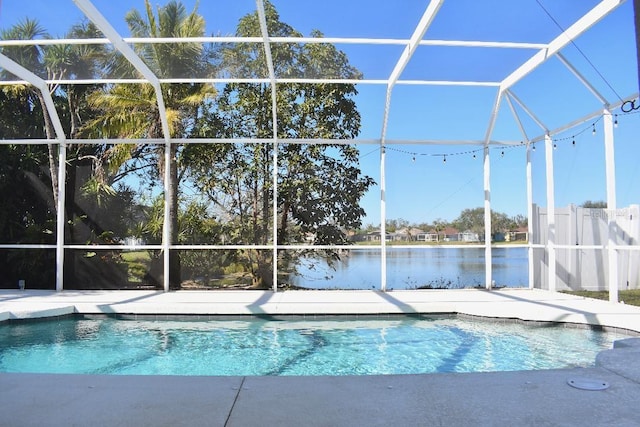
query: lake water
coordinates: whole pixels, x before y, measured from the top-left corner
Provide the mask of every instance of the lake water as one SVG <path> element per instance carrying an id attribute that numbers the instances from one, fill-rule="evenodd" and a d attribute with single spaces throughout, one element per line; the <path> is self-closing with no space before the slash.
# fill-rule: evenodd
<path id="1" fill-rule="evenodd" d="M 457 288 L 485 286 L 485 248 L 464 248 L 430 247 L 426 246 L 411 248 L 387 248 L 387 289 L 414 289 L 425 286 L 436 288 Z M 300 275 L 293 278 L 290 282 L 296 286 L 318 289 L 379 289 L 381 269 L 380 260 L 380 249 L 354 249 L 343 255 L 341 261 L 336 263 L 335 269 L 328 268 L 322 261 L 307 261 L 299 269 Z M 497 286 L 516 287 L 528 287 L 528 258 L 527 247 L 501 247 L 492 249 L 492 265 L 493 277 Z"/>

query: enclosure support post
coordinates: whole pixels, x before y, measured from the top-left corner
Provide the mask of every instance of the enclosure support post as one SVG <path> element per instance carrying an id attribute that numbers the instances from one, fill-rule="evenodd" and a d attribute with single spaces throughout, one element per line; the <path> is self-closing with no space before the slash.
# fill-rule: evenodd
<path id="1" fill-rule="evenodd" d="M 273 292 L 277 292 L 278 288 L 278 232 L 277 228 L 278 218 L 278 199 L 277 201 L 278 194 L 277 190 L 278 190 L 278 144 L 277 138 L 274 137 L 273 148 L 273 169 L 272 182 L 273 190 L 272 198 L 273 234 L 272 238 L 273 242 L 272 263 L 273 267 L 272 272 L 272 278 L 273 284 L 272 288 Z M 275 91 L 275 84 L 272 89 Z M 276 119 L 274 114 L 274 124 Z"/>
<path id="2" fill-rule="evenodd" d="M 164 191 L 164 206 L 163 223 L 162 242 L 163 264 L 163 292 L 169 292 L 170 288 L 170 247 L 173 242 L 171 242 L 172 230 L 173 225 L 170 216 L 170 210 L 171 198 L 170 189 L 172 184 L 171 181 L 170 167 L 171 163 L 171 143 L 168 137 L 165 137 L 164 152 L 164 169 L 163 173 Z M 177 185 L 177 183 L 173 183 L 173 185 Z"/>
<path id="3" fill-rule="evenodd" d="M 553 158 L 553 142 L 551 137 L 548 132 L 545 135 L 545 150 L 546 172 L 546 188 L 547 210 L 547 240 L 546 244 L 548 267 L 548 290 L 556 292 L 556 260 L 555 237 L 556 232 L 555 221 L 554 169 Z"/>
<path id="4" fill-rule="evenodd" d="M 490 290 L 492 286 L 492 258 L 491 243 L 492 239 L 491 232 L 491 204 L 490 197 L 491 193 L 490 184 L 490 164 L 489 147 L 485 144 L 484 151 L 484 221 L 485 225 L 484 229 L 485 237 L 485 287 Z"/>
<path id="5" fill-rule="evenodd" d="M 57 211 L 56 218 L 57 229 L 56 240 L 56 292 L 64 291 L 64 255 L 65 215 L 66 174 L 66 138 L 61 138 L 59 145 L 58 174 L 58 203 L 56 207 Z"/>
<path id="6" fill-rule="evenodd" d="M 382 144 L 380 154 L 380 187 L 381 191 L 380 210 L 381 226 L 380 230 L 381 250 L 381 291 L 386 291 L 387 274 L 386 273 L 386 195 L 385 166 L 385 148 Z"/>
<path id="7" fill-rule="evenodd" d="M 607 203 L 606 215 L 608 226 L 607 257 L 608 261 L 608 274 L 609 300 L 612 302 L 618 302 L 618 253 L 615 247 L 617 240 L 617 225 L 616 218 L 617 212 L 614 149 L 613 121 L 611 113 L 607 105 L 603 112 L 604 139 L 605 151 L 606 185 Z"/>
<path id="8" fill-rule="evenodd" d="M 533 235 L 533 195 L 532 176 L 531 153 L 531 144 L 527 142 L 526 153 L 526 179 L 527 201 L 527 232 L 528 254 L 528 282 L 530 290 L 534 288 L 535 279 L 534 275 L 533 250 L 531 239 Z"/>

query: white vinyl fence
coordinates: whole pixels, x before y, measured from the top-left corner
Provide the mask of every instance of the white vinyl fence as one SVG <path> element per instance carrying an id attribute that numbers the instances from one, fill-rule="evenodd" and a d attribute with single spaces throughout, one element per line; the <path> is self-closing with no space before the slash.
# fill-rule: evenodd
<path id="1" fill-rule="evenodd" d="M 618 286 L 620 290 L 640 288 L 640 204 L 614 210 L 593 208 L 584 208 L 573 205 L 555 209 L 555 244 L 543 247 L 548 242 L 547 209 L 534 205 L 533 209 L 531 242 L 534 246 L 533 254 L 534 288 L 549 289 L 548 262 L 550 250 L 556 250 L 556 290 L 605 290 L 609 289 L 608 258 L 609 250 L 617 250 Z M 608 219 L 610 215 L 614 215 L 616 224 L 613 235 L 613 248 L 609 249 L 609 230 Z"/>

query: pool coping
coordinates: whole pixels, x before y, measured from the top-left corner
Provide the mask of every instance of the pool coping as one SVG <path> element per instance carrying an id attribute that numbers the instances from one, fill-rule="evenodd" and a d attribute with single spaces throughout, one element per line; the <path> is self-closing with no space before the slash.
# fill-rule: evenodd
<path id="1" fill-rule="evenodd" d="M 525 320 L 517 318 L 501 318 L 460 313 L 402 313 L 380 314 L 310 314 L 302 315 L 298 314 L 282 315 L 226 315 L 214 314 L 210 315 L 194 314 L 138 314 L 116 313 L 102 313 L 98 314 L 73 312 L 59 315 L 36 317 L 9 318 L 0 322 L 9 324 L 54 321 L 69 319 L 86 320 L 113 319 L 127 321 L 238 321 L 256 319 L 270 321 L 291 321 L 314 320 L 321 321 L 325 320 L 332 321 L 385 320 L 400 320 L 408 318 L 415 319 L 452 318 L 498 324 L 516 324 L 528 327 L 538 327 L 545 328 L 552 327 L 585 330 L 591 330 L 635 337 L 640 337 L 639 331 L 612 326 L 552 321 Z"/>
<path id="2" fill-rule="evenodd" d="M 451 290 L 371 291 L 285 291 L 275 293 L 271 291 L 177 291 L 168 293 L 153 291 L 80 291 L 0 290 L 0 321 L 8 321 L 47 318 L 76 314 L 123 316 L 154 316 L 159 319 L 178 316 L 188 316 L 193 319 L 232 316 L 251 316 L 276 318 L 280 316 L 301 316 L 307 318 L 325 318 L 329 316 L 382 316 L 428 314 L 453 314 L 492 321 L 518 321 L 545 324 L 585 325 L 589 327 L 600 327 L 632 333 L 640 333 L 640 307 L 537 289 L 503 289 L 490 291 L 475 289 Z"/>

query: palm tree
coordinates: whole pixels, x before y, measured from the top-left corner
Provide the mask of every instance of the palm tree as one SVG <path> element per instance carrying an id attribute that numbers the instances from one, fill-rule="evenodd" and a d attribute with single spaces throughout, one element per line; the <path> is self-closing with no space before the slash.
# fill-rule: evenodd
<path id="1" fill-rule="evenodd" d="M 72 45 L 50 45 L 45 52 L 44 59 L 46 66 L 62 79 L 90 79 L 99 75 L 103 70 L 103 65 L 106 59 L 106 50 L 103 44 L 93 44 L 81 45 L 76 44 Z M 81 112 L 83 100 L 89 92 L 95 90 L 95 85 L 80 85 L 69 84 L 61 86 L 65 93 L 69 111 L 70 129 L 69 136 L 71 140 L 77 138 L 82 122 Z M 65 37 L 69 39 L 86 39 L 103 37 L 101 32 L 92 22 L 82 21 L 81 23 L 73 25 Z"/>
<path id="2" fill-rule="evenodd" d="M 41 46 L 33 45 L 27 46 L 6 46 L 2 48 L 2 53 L 38 76 L 45 78 L 50 71 L 46 66 L 44 59 L 45 53 Z M 46 38 L 48 35 L 44 28 L 35 20 L 27 18 L 7 30 L 3 30 L 0 34 L 1 39 L 20 40 L 34 40 L 40 38 Z M 39 89 L 28 86 L 16 86 L 13 90 L 22 91 L 28 91 L 36 96 L 42 110 L 46 135 L 47 139 L 55 139 L 55 131 L 48 112 L 44 97 Z M 58 159 L 55 144 L 48 144 L 48 151 L 49 169 L 51 181 L 53 204 L 57 210 L 58 198 L 58 184 L 57 180 L 58 174 Z M 2 71 L 6 80 L 7 71 Z M 55 91 L 54 87 L 51 92 Z"/>
<path id="3" fill-rule="evenodd" d="M 89 97 L 89 103 L 100 111 L 99 117 L 85 125 L 84 130 L 93 137 L 163 138 L 162 124 L 154 90 L 150 84 L 134 85 L 116 84 L 94 93 Z M 166 6 L 158 7 L 156 16 L 148 0 L 145 0 L 146 13 L 144 17 L 136 10 L 130 11 L 125 18 L 133 37 L 202 37 L 205 33 L 205 23 L 203 18 L 197 14 L 197 5 L 191 13 L 187 13 L 185 8 L 179 1 L 170 1 Z M 183 43 L 159 44 L 150 43 L 135 46 L 136 52 L 158 77 L 190 77 L 207 75 L 211 69 L 207 50 L 200 43 Z M 186 136 L 199 114 L 200 109 L 206 100 L 215 96 L 213 87 L 201 84 L 162 84 L 162 92 L 171 137 Z M 178 243 L 178 222 L 179 146 L 170 145 L 170 165 L 164 165 L 164 158 L 159 147 L 155 149 L 158 169 L 169 167 L 169 187 L 165 189 L 169 206 L 169 216 L 171 227 L 171 242 Z M 139 147 L 128 145 L 114 145 L 107 154 L 108 158 L 120 160 L 111 162 L 114 167 L 120 166 L 127 160 L 144 151 Z M 169 283 L 172 288 L 180 286 L 180 260 L 178 254 L 171 252 L 170 257 Z M 132 66 L 116 59 L 112 64 L 112 72 L 127 75 L 134 73 Z M 127 151 L 127 155 L 122 154 L 123 149 Z"/>

